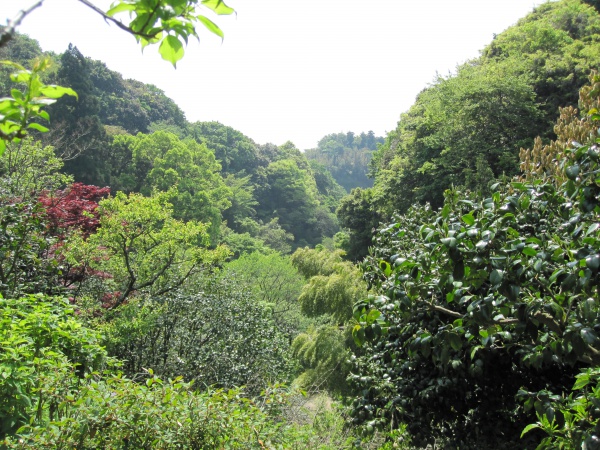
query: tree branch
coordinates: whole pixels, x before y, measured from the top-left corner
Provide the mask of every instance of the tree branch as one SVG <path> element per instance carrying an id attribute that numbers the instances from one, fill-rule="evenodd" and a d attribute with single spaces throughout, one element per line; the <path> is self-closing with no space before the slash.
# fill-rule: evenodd
<path id="1" fill-rule="evenodd" d="M 114 23 L 118 27 L 123 30 L 135 36 L 142 37 L 146 39 L 151 39 L 155 38 L 158 33 L 151 34 L 147 34 L 142 32 L 137 32 L 133 30 L 129 27 L 124 24 L 120 21 L 106 14 L 104 11 L 93 4 L 88 0 L 78 0 L 83 4 L 91 9 L 95 12 L 103 17 L 107 21 Z M 40 3 L 43 1 L 41 0 Z"/>
<path id="2" fill-rule="evenodd" d="M 8 43 L 12 39 L 16 29 L 21 23 L 24 18 L 34 10 L 42 5 L 44 0 L 39 0 L 30 7 L 26 9 L 21 10 L 15 18 L 15 19 L 8 21 L 6 26 L 0 35 L 0 47 L 2 47 Z"/>

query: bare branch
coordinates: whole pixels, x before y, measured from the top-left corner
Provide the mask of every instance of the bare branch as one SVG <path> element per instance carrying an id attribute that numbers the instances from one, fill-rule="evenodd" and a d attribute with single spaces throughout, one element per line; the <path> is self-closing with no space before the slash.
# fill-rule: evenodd
<path id="1" fill-rule="evenodd" d="M 2 47 L 8 43 L 12 39 L 16 29 L 21 23 L 24 18 L 34 10 L 42 5 L 44 0 L 39 0 L 28 8 L 19 11 L 18 15 L 12 20 L 7 20 L 7 25 L 4 29 L 0 35 L 0 47 Z"/>

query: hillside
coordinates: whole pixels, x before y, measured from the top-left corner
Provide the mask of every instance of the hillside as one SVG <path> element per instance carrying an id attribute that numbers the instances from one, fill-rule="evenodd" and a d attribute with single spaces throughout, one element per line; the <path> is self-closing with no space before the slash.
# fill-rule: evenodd
<path id="1" fill-rule="evenodd" d="M 343 227 L 350 229 L 355 243 L 354 257 L 365 256 L 372 239 L 364 230 L 376 227 L 381 220 L 389 220 L 394 212 L 406 212 L 411 205 L 429 203 L 435 209 L 443 204 L 445 191 L 453 186 L 487 196 L 494 181 L 519 174 L 519 149 L 532 146 L 535 138 L 540 135 L 545 142 L 555 137 L 553 126 L 559 106 L 577 106 L 578 90 L 584 85 L 591 70 L 600 66 L 600 16 L 595 8 L 578 0 L 544 3 L 516 24 L 496 36 L 492 42 L 481 51 L 481 55 L 457 67 L 455 74 L 438 78 L 420 93 L 408 111 L 402 113 L 396 129 L 387 135 L 385 141 L 373 155 L 370 168 L 375 180 L 372 190 L 357 191 L 342 202 L 340 219 Z"/>

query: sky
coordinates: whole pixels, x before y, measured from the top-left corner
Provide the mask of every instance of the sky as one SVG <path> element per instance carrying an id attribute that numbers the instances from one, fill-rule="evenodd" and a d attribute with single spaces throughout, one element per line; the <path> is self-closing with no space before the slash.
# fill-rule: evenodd
<path id="1" fill-rule="evenodd" d="M 100 60 L 125 77 L 156 85 L 179 105 L 189 121 L 217 121 L 240 131 L 261 145 L 268 142 L 280 145 L 289 140 L 301 149 L 314 148 L 322 137 L 330 133 L 374 131 L 380 137 L 395 129 L 401 113 L 407 111 L 419 92 L 433 82 L 437 74 L 445 76 L 454 71 L 457 65 L 475 57 L 498 34 L 523 17 L 542 1 L 530 0 L 225 0 L 237 13 L 231 17 L 206 13 L 225 33 L 224 41 L 199 27 L 200 42 L 190 39 L 184 58 L 175 68 L 159 57 L 156 45 L 141 50 L 133 37 L 107 22 L 77 0 L 45 0 L 42 6 L 26 17 L 18 30 L 39 41 L 43 49 L 62 53 L 71 42 L 85 56 Z M 20 9 L 34 4 L 36 0 L 1 0 L 0 21 L 15 18 Z M 112 0 L 91 0 L 106 11 Z"/>

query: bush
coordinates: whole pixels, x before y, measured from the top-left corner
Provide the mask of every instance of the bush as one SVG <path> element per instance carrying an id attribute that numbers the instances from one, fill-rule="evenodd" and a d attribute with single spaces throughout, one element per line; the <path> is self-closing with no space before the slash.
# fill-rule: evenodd
<path id="1" fill-rule="evenodd" d="M 111 355 L 123 360 L 123 371 L 131 377 L 144 373 L 144 368 L 152 368 L 158 376 L 174 378 L 181 375 L 187 381 L 194 381 L 197 387 L 215 386 L 228 389 L 237 386 L 245 386 L 249 395 L 256 395 L 272 381 L 285 379 L 289 370 L 289 342 L 262 305 L 247 291 L 238 288 L 233 280 L 226 277 L 218 280 L 209 280 L 190 289 L 196 293 L 181 292 L 149 300 L 135 300 L 118 309 L 103 329 L 106 335 L 106 347 Z"/>
<path id="2" fill-rule="evenodd" d="M 495 185 L 493 196 L 479 200 L 455 191 L 447 191 L 444 207 L 436 213 L 427 207 L 414 207 L 378 232 L 371 255 L 364 263 L 365 274 L 376 293 L 354 307 L 356 342 L 368 342 L 365 356 L 356 358 L 351 382 L 364 393 L 354 400 L 354 421 L 368 427 L 393 426 L 405 421 L 417 445 L 442 438 L 451 446 L 487 448 L 518 445 L 521 449 L 535 446 L 543 434 L 535 432 L 518 441 L 519 433 L 531 419 L 531 408 L 561 428 L 567 419 L 552 402 L 569 392 L 580 369 L 600 365 L 600 302 L 599 298 L 600 230 L 600 151 L 593 136 L 589 146 L 583 146 L 564 135 L 580 126 L 575 122 L 556 131 L 565 146 L 554 146 L 554 157 L 543 159 L 553 170 L 530 173 L 507 185 Z M 595 109 L 587 110 L 593 115 L 581 122 L 600 119 Z M 556 171 L 564 174 L 564 182 L 550 175 Z M 593 76 L 595 96 L 599 79 Z M 519 401 L 534 398 L 523 407 Z"/>

